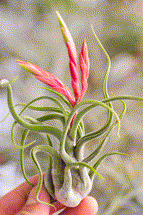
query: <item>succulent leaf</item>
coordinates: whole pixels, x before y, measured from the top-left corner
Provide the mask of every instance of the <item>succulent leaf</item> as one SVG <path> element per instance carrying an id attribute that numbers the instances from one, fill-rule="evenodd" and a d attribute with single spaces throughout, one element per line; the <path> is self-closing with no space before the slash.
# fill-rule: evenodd
<path id="1" fill-rule="evenodd" d="M 26 144 L 26 139 L 30 131 L 33 131 L 39 133 L 43 133 L 46 135 L 48 144 L 34 146 L 31 151 L 31 158 L 37 169 L 39 176 L 39 180 L 36 192 L 36 199 L 41 203 L 54 206 L 48 203 L 42 202 L 39 198 L 39 193 L 42 186 L 42 170 L 40 165 L 36 156 L 36 152 L 45 152 L 52 157 L 47 157 L 47 162 L 48 164 L 46 176 L 44 182 L 46 188 L 53 198 L 68 207 L 76 207 L 90 192 L 92 187 L 93 179 L 95 174 L 101 178 L 103 178 L 96 170 L 105 158 L 112 155 L 127 155 L 119 152 L 112 152 L 102 155 L 92 167 L 87 163 L 90 161 L 102 151 L 105 141 L 113 127 L 118 124 L 118 133 L 120 126 L 120 121 L 124 115 L 126 108 L 125 104 L 122 100 L 126 100 L 124 99 L 143 101 L 143 98 L 132 96 L 117 96 L 109 97 L 108 92 L 107 85 L 111 62 L 108 54 L 99 40 L 92 27 L 93 33 L 97 41 L 107 58 L 108 63 L 103 82 L 103 95 L 104 99 L 102 101 L 94 100 L 80 101 L 85 93 L 88 86 L 87 82 L 89 74 L 89 62 L 87 46 L 85 40 L 84 40 L 79 58 L 81 73 L 81 92 L 79 85 L 78 60 L 75 45 L 71 35 L 65 23 L 60 14 L 56 12 L 63 35 L 68 51 L 70 62 L 69 61 L 74 97 L 68 88 L 57 77 L 37 66 L 31 63 L 17 60 L 19 65 L 34 75 L 39 80 L 52 87 L 52 90 L 42 87 L 41 88 L 48 90 L 58 97 L 62 102 L 52 97 L 48 96 L 43 96 L 36 98 L 27 104 L 21 103 L 14 105 L 11 84 L 15 79 L 9 82 L 8 80 L 4 79 L 0 81 L 0 87 L 7 87 L 7 99 L 10 112 L 15 120 L 12 127 L 11 133 L 13 145 L 20 150 L 20 160 L 21 168 L 24 178 L 30 186 L 33 186 L 27 177 L 24 166 L 24 149 L 32 145 L 35 141 Z M 85 134 L 82 118 L 91 110 L 99 105 L 108 111 L 108 116 L 107 120 L 101 129 L 87 134 Z M 102 141 L 98 146 L 88 157 L 84 158 L 84 144 L 88 141 L 100 136 L 102 134 L 104 134 Z M 35 119 L 35 118 L 28 116 L 21 116 L 27 108 L 28 108 L 34 111 L 50 111 L 53 113 L 48 113 Z M 14 128 L 18 122 L 24 129 L 21 140 L 20 145 L 16 144 L 14 138 Z M 55 103 L 56 107 L 38 107 L 31 105 L 35 102 L 42 100 L 42 99 L 46 99 Z M 113 107 L 112 102 L 118 101 L 122 101 L 123 109 L 119 117 Z M 59 119 L 63 124 L 59 130 L 56 126 L 49 126 L 46 122 L 52 119 Z M 59 150 L 55 149 L 50 135 L 56 137 L 59 143 Z M 24 107 L 19 114 L 16 112 L 15 107 L 20 105 Z M 113 116 L 117 119 L 112 123 Z M 68 109 L 67 111 L 63 105 L 67 105 Z"/>

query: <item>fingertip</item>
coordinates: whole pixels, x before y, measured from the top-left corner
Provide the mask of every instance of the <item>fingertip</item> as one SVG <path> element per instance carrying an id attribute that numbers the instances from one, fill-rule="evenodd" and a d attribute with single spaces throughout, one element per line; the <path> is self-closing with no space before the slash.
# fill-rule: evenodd
<path id="1" fill-rule="evenodd" d="M 42 201 L 45 202 L 50 203 L 50 198 L 48 193 L 44 187 L 41 188 L 38 198 Z M 27 200 L 26 204 L 31 204 L 29 203 L 33 201 L 33 203 L 38 203 L 38 201 L 36 199 L 36 192 L 37 186 L 34 186 L 30 192 Z"/>
<path id="2" fill-rule="evenodd" d="M 65 206 L 61 204 L 62 203 L 55 201 L 57 202 L 52 203 L 55 207 L 54 209 L 54 207 L 50 207 L 50 215 L 54 213 L 57 212 L 62 209 L 66 207 Z M 55 210 L 56 207 L 56 211 Z"/>
<path id="3" fill-rule="evenodd" d="M 98 211 L 98 204 L 95 198 L 91 196 L 87 196 L 84 200 L 83 198 L 83 202 L 80 203 L 84 205 L 82 206 L 85 207 L 89 209 L 89 211 L 91 211 L 93 212 L 88 214 L 96 215 Z"/>
<path id="4" fill-rule="evenodd" d="M 92 196 L 88 196 L 84 198 L 77 207 L 73 208 L 67 208 L 64 210 L 65 211 L 60 214 L 63 215 L 76 215 L 78 214 L 89 215 L 93 214 L 91 215 L 97 215 L 98 209 L 98 204 L 95 198 L 91 197 Z"/>
<path id="5" fill-rule="evenodd" d="M 50 207 L 48 205 L 41 203 L 36 200 L 36 190 L 37 186 L 33 187 L 29 194 L 28 198 L 23 208 L 22 209 L 17 215 L 26 214 L 28 212 L 30 212 L 30 214 L 38 215 L 41 214 L 49 214 Z M 41 188 L 41 189 L 38 197 L 40 201 L 50 204 L 50 199 L 49 195 L 44 187 Z"/>

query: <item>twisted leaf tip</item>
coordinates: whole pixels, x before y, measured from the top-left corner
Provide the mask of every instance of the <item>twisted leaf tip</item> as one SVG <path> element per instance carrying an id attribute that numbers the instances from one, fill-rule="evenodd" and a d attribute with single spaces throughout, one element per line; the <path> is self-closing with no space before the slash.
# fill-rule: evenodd
<path id="1" fill-rule="evenodd" d="M 8 83 L 9 85 L 9 81 L 6 79 L 2 79 L 0 82 L 0 87 L 2 87 L 3 88 L 7 86 Z"/>
<path id="2" fill-rule="evenodd" d="M 9 83 L 10 84 L 13 84 L 11 83 L 15 82 L 18 77 L 17 75 L 13 80 L 9 81 L 6 79 L 2 79 L 0 82 L 0 87 L 3 88 L 7 87 Z"/>
<path id="3" fill-rule="evenodd" d="M 34 146 L 31 150 L 31 158 L 39 174 L 39 180 L 36 192 L 36 200 L 44 204 L 54 206 L 45 202 L 40 201 L 38 197 L 42 184 L 42 170 L 36 155 L 37 152 L 43 152 L 48 154 L 46 167 L 47 169 L 46 176 L 44 179 L 45 186 L 49 194 L 56 200 L 69 207 L 76 207 L 81 201 L 81 200 L 89 194 L 91 190 L 94 176 L 96 175 L 101 178 L 104 179 L 96 170 L 105 158 L 112 155 L 127 155 L 119 152 L 113 152 L 105 154 L 99 158 L 93 166 L 89 166 L 88 162 L 92 161 L 101 151 L 104 148 L 107 138 L 114 127 L 118 124 L 118 133 L 120 126 L 120 122 L 124 115 L 126 108 L 125 104 L 122 100 L 126 99 L 143 101 L 143 98 L 128 96 L 114 96 L 110 98 L 108 97 L 107 82 L 111 64 L 109 56 L 96 35 L 92 27 L 93 32 L 98 43 L 106 56 L 108 61 L 108 65 L 103 82 L 103 95 L 104 99 L 102 101 L 94 100 L 81 101 L 85 93 L 88 86 L 89 69 L 90 65 L 86 41 L 84 40 L 81 51 L 79 55 L 79 59 L 81 74 L 81 84 L 79 80 L 78 61 L 75 44 L 74 43 L 71 35 L 65 23 L 60 14 L 56 11 L 59 22 L 63 35 L 68 51 L 70 61 L 69 63 L 72 82 L 72 86 L 74 94 L 74 97 L 69 89 L 56 77 L 54 75 L 31 63 L 18 60 L 19 65 L 34 75 L 37 79 L 53 88 L 51 89 L 40 87 L 49 91 L 58 97 L 57 99 L 49 96 L 42 96 L 34 99 L 27 104 L 21 103 L 14 105 L 11 84 L 17 77 L 11 81 L 4 79 L 0 81 L 0 87 L 7 87 L 8 92 L 7 97 L 9 109 L 15 121 L 12 127 L 11 134 L 13 145 L 20 150 L 20 163 L 22 172 L 25 179 L 30 186 L 33 186 L 26 175 L 24 167 L 24 149 L 32 145 L 35 141 L 26 144 L 26 139 L 29 133 L 32 131 L 45 134 L 48 142 L 46 144 Z M 87 113 L 98 106 L 105 108 L 108 112 L 108 117 L 103 127 L 86 135 L 85 132 L 83 118 Z M 96 148 L 88 157 L 84 158 L 84 147 L 87 142 L 102 135 L 103 138 L 100 144 Z M 14 136 L 14 129 L 18 122 L 24 129 L 19 146 L 15 143 Z M 22 115 L 27 108 L 36 111 L 43 111 L 47 114 L 37 118 Z M 44 99 L 52 101 L 57 107 L 44 107 L 34 106 L 33 103 Z M 123 109 L 119 116 L 118 116 L 113 107 L 112 102 L 118 100 L 123 104 Z M 59 128 L 47 124 L 51 120 L 59 120 L 63 125 Z M 50 135 L 54 136 L 59 144 L 59 150 L 55 149 Z M 23 108 L 19 114 L 16 112 L 15 107 L 21 105 Z M 113 116 L 115 116 L 117 120 L 112 123 Z M 64 107 L 68 105 L 68 110 Z"/>

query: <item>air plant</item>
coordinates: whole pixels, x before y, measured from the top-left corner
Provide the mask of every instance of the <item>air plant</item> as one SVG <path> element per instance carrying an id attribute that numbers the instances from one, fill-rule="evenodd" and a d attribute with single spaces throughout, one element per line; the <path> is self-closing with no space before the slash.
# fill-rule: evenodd
<path id="1" fill-rule="evenodd" d="M 123 100 L 127 99 L 132 100 L 138 100 L 143 101 L 143 98 L 125 95 L 121 96 L 113 96 L 109 98 L 107 87 L 108 77 L 111 64 L 109 56 L 96 35 L 92 27 L 93 34 L 107 58 L 108 61 L 108 65 L 103 82 L 103 94 L 104 98 L 102 101 L 94 100 L 90 100 L 82 101 L 84 95 L 87 89 L 90 64 L 88 55 L 88 51 L 86 41 L 84 40 L 79 58 L 79 61 L 81 73 L 81 82 L 79 76 L 78 59 L 75 45 L 71 35 L 65 23 L 59 13 L 56 12 L 64 39 L 68 50 L 71 79 L 71 83 L 74 95 L 72 93 L 69 88 L 65 85 L 56 77 L 50 73 L 45 71 L 41 68 L 31 63 L 18 60 L 19 65 L 34 75 L 37 79 L 51 87 L 52 89 L 41 87 L 53 93 L 53 97 L 49 96 L 43 96 L 36 98 L 27 104 L 20 103 L 15 106 L 22 105 L 23 107 L 22 111 L 18 114 L 15 110 L 13 99 L 11 84 L 14 81 L 9 81 L 5 79 L 1 80 L 0 85 L 2 87 L 6 87 L 8 92 L 7 96 L 9 109 L 15 120 L 12 126 L 11 134 L 13 143 L 16 148 L 20 150 L 20 160 L 22 173 L 29 185 L 33 186 L 27 178 L 24 167 L 24 149 L 32 145 L 35 141 L 25 144 L 28 135 L 30 131 L 34 131 L 38 133 L 42 133 L 46 134 L 47 144 L 43 145 L 37 145 L 32 148 L 30 153 L 32 161 L 37 169 L 39 176 L 39 180 L 36 192 L 37 201 L 50 205 L 49 204 L 41 201 L 38 197 L 43 181 L 42 171 L 36 155 L 37 152 L 42 152 L 47 153 L 47 169 L 44 180 L 44 184 L 48 192 L 52 197 L 54 199 L 69 207 L 74 207 L 78 205 L 84 197 L 85 197 L 90 193 L 95 175 L 103 179 L 103 178 L 97 171 L 102 161 L 107 157 L 113 155 L 126 155 L 119 152 L 113 152 L 100 156 L 99 160 L 95 161 L 93 166 L 89 165 L 89 162 L 94 160 L 104 147 L 107 138 L 113 128 L 118 124 L 118 133 L 119 135 L 120 122 L 125 113 L 126 106 Z M 100 106 L 106 109 L 108 114 L 108 118 L 103 127 L 96 131 L 86 134 L 85 133 L 83 118 L 87 113 L 98 106 Z M 97 147 L 89 156 L 84 157 L 84 147 L 88 141 L 89 141 L 94 139 L 102 135 L 103 137 L 101 142 Z M 16 144 L 14 138 L 14 129 L 17 123 L 24 127 L 25 129 L 22 136 L 20 145 Z M 23 114 L 27 108 L 36 111 L 46 111 L 47 113 L 43 116 L 36 119 Z M 56 104 L 56 107 L 43 107 L 33 106 L 34 102 L 46 99 L 44 100 L 50 100 Z M 112 102 L 117 100 L 119 100 L 123 105 L 123 109 L 119 116 L 118 116 L 113 107 Z M 56 120 L 60 120 L 63 126 L 61 130 L 59 128 L 46 124 L 50 120 Z M 55 137 L 59 143 L 59 152 L 53 147 L 53 143 L 51 139 L 51 135 Z M 113 116 L 117 119 L 113 121 Z"/>

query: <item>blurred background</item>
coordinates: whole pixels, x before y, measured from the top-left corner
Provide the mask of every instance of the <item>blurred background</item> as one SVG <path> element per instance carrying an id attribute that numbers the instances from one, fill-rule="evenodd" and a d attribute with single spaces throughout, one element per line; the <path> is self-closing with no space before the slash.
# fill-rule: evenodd
<path id="1" fill-rule="evenodd" d="M 139 0 L 51 0 L 0 0 L 0 79 L 4 78 L 11 80 L 18 75 L 18 79 L 13 84 L 13 92 L 15 104 L 21 102 L 27 103 L 38 96 L 50 94 L 36 86 L 46 86 L 25 71 L 16 63 L 16 59 L 32 62 L 55 75 L 63 82 L 70 87 L 68 62 L 69 62 L 67 51 L 64 43 L 55 12 L 57 10 L 59 11 L 66 23 L 72 35 L 76 45 L 78 54 L 80 52 L 82 43 L 85 38 L 89 49 L 90 65 L 89 87 L 84 99 L 103 99 L 102 83 L 107 64 L 107 59 L 96 41 L 92 32 L 90 24 L 92 24 L 96 33 L 109 54 L 112 64 L 108 86 L 109 95 L 130 95 L 143 96 L 142 68 L 143 48 L 143 1 Z M 91 195 L 95 197 L 99 204 L 99 210 L 98 214 L 112 214 L 116 215 L 133 214 L 141 215 L 143 212 L 143 160 L 142 156 L 143 152 L 143 121 L 142 116 L 143 112 L 142 103 L 135 101 L 127 101 L 127 111 L 122 123 L 120 134 L 120 139 L 117 135 L 117 130 L 114 129 L 105 148 L 103 153 L 111 151 L 119 151 L 129 154 L 129 157 L 121 156 L 113 156 L 105 160 L 98 171 L 105 176 L 105 181 L 95 177 L 94 185 Z M 20 184 L 24 180 L 20 170 L 18 150 L 12 147 L 11 134 L 11 126 L 14 121 L 10 115 L 4 122 L 0 123 L 0 196 L 2 196 Z M 85 125 L 87 133 L 99 128 L 103 125 L 106 119 L 106 111 L 100 108 L 92 111 L 84 118 Z M 8 108 L 5 89 L 0 89 L 0 121 L 4 118 L 8 112 Z M 25 150 L 25 163 L 27 175 L 30 176 L 37 173 L 29 157 L 30 148 Z M 96 139 L 87 144 L 87 155 L 99 144 L 100 139 Z M 15 139 L 18 143 L 21 136 L 22 128 L 17 126 L 15 130 Z M 121 106 L 120 102 L 114 102 L 114 107 L 118 114 L 121 110 Z M 35 136 L 39 145 L 45 141 L 44 136 Z M 27 111 L 30 116 L 37 116 L 37 112 Z M 33 140 L 32 133 L 28 141 Z M 46 159 L 42 154 L 40 159 Z M 39 102 L 41 106 L 46 103 Z M 18 113 L 21 108 L 17 106 Z"/>

